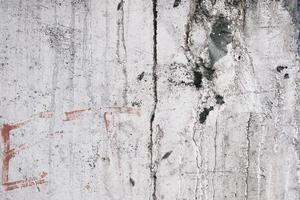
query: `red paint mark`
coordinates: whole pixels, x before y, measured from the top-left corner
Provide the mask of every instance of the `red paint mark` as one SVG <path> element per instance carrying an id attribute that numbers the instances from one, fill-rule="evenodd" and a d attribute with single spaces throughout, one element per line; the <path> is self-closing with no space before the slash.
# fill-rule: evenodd
<path id="1" fill-rule="evenodd" d="M 45 179 L 44 179 L 47 175 L 47 173 L 46 172 L 42 172 L 37 178 L 34 178 L 26 180 L 22 180 L 18 181 L 10 182 L 3 183 L 4 188 L 5 186 L 5 191 L 7 191 L 14 190 L 14 189 L 27 187 L 40 184 L 46 183 Z"/>
<path id="2" fill-rule="evenodd" d="M 81 116 L 79 115 L 87 111 L 88 111 L 92 110 L 90 109 L 92 108 L 87 108 L 89 109 L 75 110 L 70 112 L 66 112 L 64 113 L 65 117 L 63 120 L 64 121 L 69 121 L 74 120 L 79 116 Z"/>
<path id="3" fill-rule="evenodd" d="M 105 112 L 104 115 L 104 120 L 106 131 L 111 132 L 111 128 L 114 127 L 114 116 L 112 112 Z"/>
<path id="4" fill-rule="evenodd" d="M 116 122 L 115 115 L 118 114 L 123 113 L 130 114 L 134 114 L 140 116 L 140 110 L 135 108 L 127 107 L 106 107 L 105 109 L 109 111 L 104 112 L 104 121 L 105 127 L 108 132 L 113 132 L 113 128 L 117 127 L 116 126 Z"/>
<path id="5" fill-rule="evenodd" d="M 2 127 L 1 134 L 3 140 L 4 146 L 3 154 L 2 169 L 2 184 L 4 188 L 5 191 L 7 191 L 22 187 L 27 187 L 32 185 L 45 183 L 45 181 L 43 178 L 48 174 L 45 172 L 43 172 L 40 177 L 36 179 L 26 180 L 21 180 L 17 181 L 9 182 L 9 161 L 19 153 L 19 152 L 27 147 L 26 145 L 20 145 L 17 149 L 15 148 L 11 149 L 10 146 L 10 131 L 19 128 L 24 125 L 30 120 L 17 124 L 11 124 L 13 125 L 8 124 L 4 124 Z"/>

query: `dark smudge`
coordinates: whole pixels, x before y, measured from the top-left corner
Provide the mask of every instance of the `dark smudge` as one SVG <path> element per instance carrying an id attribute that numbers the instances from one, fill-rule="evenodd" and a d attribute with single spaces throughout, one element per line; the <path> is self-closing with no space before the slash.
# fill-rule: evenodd
<path id="1" fill-rule="evenodd" d="M 210 62 L 210 67 L 212 68 L 214 64 L 228 53 L 227 46 L 227 45 L 233 41 L 232 31 L 230 27 L 232 22 L 222 15 L 219 15 L 212 27 L 212 31 L 210 34 L 209 52 Z"/>
<path id="2" fill-rule="evenodd" d="M 212 106 L 208 108 L 204 108 L 204 110 L 200 113 L 199 120 L 202 125 L 206 120 L 208 118 L 206 117 L 210 114 L 208 113 L 214 109 Z"/>
<path id="3" fill-rule="evenodd" d="M 129 181 L 132 186 L 135 186 L 135 181 L 130 177 Z"/>
<path id="4" fill-rule="evenodd" d="M 173 6 L 174 8 L 179 6 L 181 2 L 181 0 L 175 0 Z"/>
<path id="5" fill-rule="evenodd" d="M 202 86 L 202 73 L 198 71 L 193 70 L 195 71 L 193 71 L 194 79 L 194 84 L 197 89 L 201 88 Z"/>
<path id="6" fill-rule="evenodd" d="M 287 72 L 284 76 L 284 79 L 288 79 L 289 78 L 289 74 Z"/>
<path id="7" fill-rule="evenodd" d="M 277 66 L 276 70 L 278 70 L 276 71 L 280 73 L 285 69 L 287 69 L 287 66 L 285 66 L 279 65 L 281 66 Z"/>
<path id="8" fill-rule="evenodd" d="M 168 151 L 170 152 L 166 152 L 162 158 L 162 160 L 166 159 L 171 155 L 172 151 Z"/>
<path id="9" fill-rule="evenodd" d="M 216 102 L 217 104 L 221 105 L 225 103 L 224 98 L 224 97 L 218 94 L 215 96 Z"/>
<path id="10" fill-rule="evenodd" d="M 138 75 L 137 79 L 140 81 L 143 79 L 145 72 L 142 72 L 142 73 Z"/>

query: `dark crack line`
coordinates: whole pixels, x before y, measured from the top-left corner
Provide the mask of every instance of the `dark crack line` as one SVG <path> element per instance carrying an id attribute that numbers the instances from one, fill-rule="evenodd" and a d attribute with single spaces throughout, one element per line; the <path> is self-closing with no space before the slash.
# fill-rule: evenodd
<path id="1" fill-rule="evenodd" d="M 246 178 L 245 182 L 246 186 L 245 191 L 245 199 L 248 199 L 249 185 L 248 183 L 249 179 L 249 174 L 250 158 L 250 129 L 252 118 L 252 113 L 250 113 L 249 118 L 247 124 L 247 133 L 246 137 L 247 141 L 247 159 L 246 174 Z"/>
<path id="2" fill-rule="evenodd" d="M 153 87 L 152 85 L 153 91 L 153 102 L 154 102 L 150 120 L 150 144 L 149 148 L 150 154 L 151 163 L 150 168 L 150 174 L 152 181 L 153 186 L 152 199 L 155 200 L 157 199 L 156 194 L 156 183 L 157 181 L 156 170 L 154 170 L 153 146 L 154 142 L 153 141 L 153 123 L 155 119 L 155 114 L 157 106 L 158 99 L 157 94 L 157 19 L 158 15 L 157 10 L 157 0 L 152 0 L 153 12 L 153 60 L 152 75 Z"/>

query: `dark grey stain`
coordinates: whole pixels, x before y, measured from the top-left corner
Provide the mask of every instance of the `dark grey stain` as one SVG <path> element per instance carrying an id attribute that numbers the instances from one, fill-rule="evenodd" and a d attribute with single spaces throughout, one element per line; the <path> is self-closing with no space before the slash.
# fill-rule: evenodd
<path id="1" fill-rule="evenodd" d="M 135 186 L 135 181 L 131 178 L 130 177 L 129 181 L 131 185 L 131 186 Z"/>
<path id="2" fill-rule="evenodd" d="M 123 2 L 122 0 L 119 4 L 118 2 L 117 10 L 120 10 L 123 6 Z"/>
<path id="3" fill-rule="evenodd" d="M 221 105 L 225 103 L 224 98 L 224 97 L 218 94 L 215 96 L 216 102 L 217 104 Z"/>
<path id="4" fill-rule="evenodd" d="M 162 160 L 166 159 L 171 155 L 172 151 L 168 151 L 170 152 L 167 152 L 163 155 Z"/>
<path id="5" fill-rule="evenodd" d="M 287 69 L 287 66 L 283 66 L 281 65 L 276 67 L 277 72 L 281 73 L 284 69 Z"/>
<path id="6" fill-rule="evenodd" d="M 287 72 L 284 76 L 284 79 L 288 79 L 289 78 L 289 74 Z"/>
<path id="7" fill-rule="evenodd" d="M 175 0 L 173 6 L 174 8 L 179 6 L 181 2 L 181 0 Z"/>
<path id="8" fill-rule="evenodd" d="M 198 71 L 193 70 L 195 71 L 193 71 L 194 79 L 194 84 L 197 89 L 200 89 L 202 86 L 202 73 Z"/>
<path id="9" fill-rule="evenodd" d="M 142 73 L 138 75 L 137 79 L 140 81 L 143 79 L 145 72 L 142 72 Z"/>
<path id="10" fill-rule="evenodd" d="M 212 27 L 212 30 L 210 34 L 209 50 L 210 64 L 210 68 L 212 68 L 214 64 L 228 53 L 227 46 L 228 44 L 232 42 L 233 39 L 231 27 L 231 22 L 227 18 L 222 15 L 218 16 L 214 23 Z"/>
<path id="11" fill-rule="evenodd" d="M 213 74 L 214 76 L 215 68 L 214 70 L 211 66 L 210 67 L 208 63 L 204 63 L 203 59 L 199 58 L 199 62 L 195 64 L 197 70 L 198 68 L 198 70 L 201 69 L 203 73 L 203 75 L 206 79 L 211 81 L 213 78 Z"/>
<path id="12" fill-rule="evenodd" d="M 208 118 L 206 117 L 210 114 L 208 113 L 214 109 L 212 106 L 208 108 L 204 108 L 204 110 L 200 113 L 199 120 L 202 125 L 206 120 Z"/>
<path id="13" fill-rule="evenodd" d="M 239 5 L 242 1 L 240 0 L 225 0 L 225 5 L 231 7 L 238 7 Z"/>

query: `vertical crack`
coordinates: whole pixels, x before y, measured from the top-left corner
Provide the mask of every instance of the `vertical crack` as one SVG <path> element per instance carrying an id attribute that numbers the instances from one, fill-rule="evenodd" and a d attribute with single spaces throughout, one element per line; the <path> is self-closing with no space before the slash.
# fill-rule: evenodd
<path id="1" fill-rule="evenodd" d="M 245 185 L 246 183 L 245 192 L 245 200 L 249 199 L 248 198 L 249 186 L 248 187 L 249 175 L 250 158 L 250 129 L 252 118 L 252 113 L 250 112 L 249 118 L 247 124 L 247 131 L 246 135 L 247 143 L 247 159 L 246 172 L 246 176 Z"/>
<path id="2" fill-rule="evenodd" d="M 157 0 L 152 0 L 153 12 L 153 58 L 152 75 L 153 87 L 152 85 L 153 93 L 153 106 L 151 115 L 150 120 L 150 144 L 149 148 L 150 154 L 150 174 L 153 186 L 152 199 L 155 200 L 157 199 L 156 194 L 156 184 L 157 180 L 156 171 L 154 168 L 153 147 L 154 142 L 153 141 L 153 123 L 155 118 L 155 114 L 157 106 L 158 99 L 157 94 L 157 18 L 158 14 L 157 9 Z"/>
<path id="3" fill-rule="evenodd" d="M 122 95 L 123 96 L 123 100 L 125 107 L 128 103 L 127 93 L 128 91 L 128 81 L 127 62 L 127 51 L 125 37 L 124 17 L 125 13 L 124 12 L 124 7 L 125 1 L 123 0 L 121 0 L 117 7 L 117 9 L 119 13 L 119 15 L 117 23 L 117 38 L 118 36 L 117 45 L 117 52 L 116 52 L 119 64 L 123 65 L 122 66 L 122 72 L 124 76 L 124 87 Z M 120 41 L 121 39 L 121 43 Z"/>

